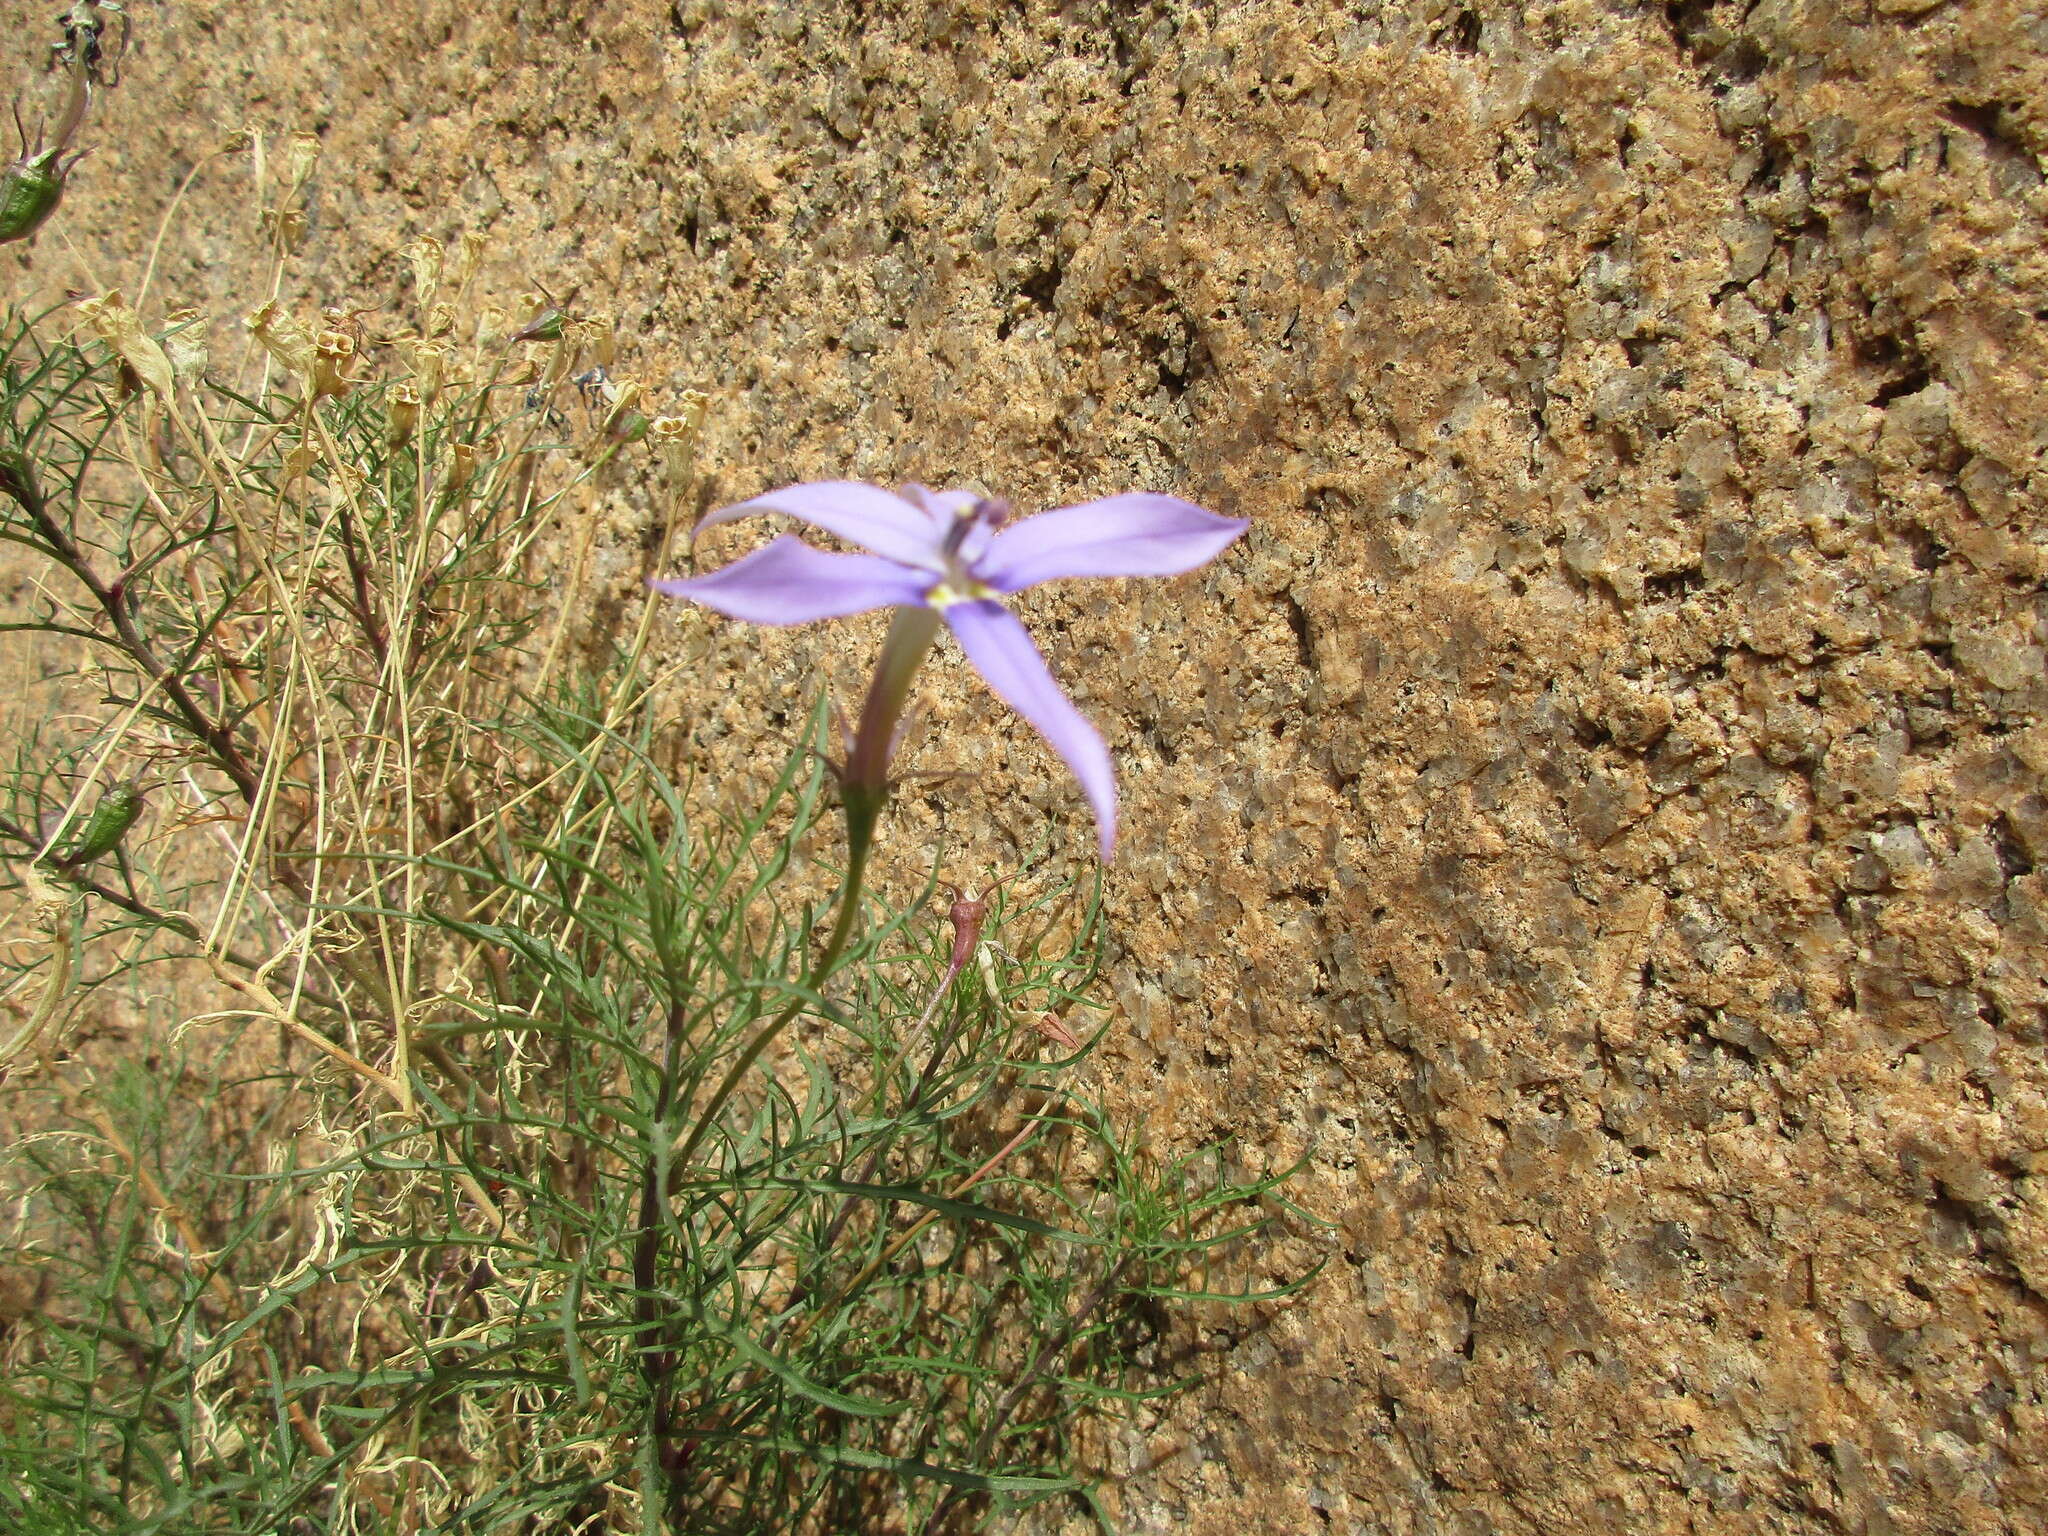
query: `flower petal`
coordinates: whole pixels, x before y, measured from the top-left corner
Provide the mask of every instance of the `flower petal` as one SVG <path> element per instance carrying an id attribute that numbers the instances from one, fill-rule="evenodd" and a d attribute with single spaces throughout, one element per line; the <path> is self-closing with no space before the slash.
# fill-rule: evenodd
<path id="1" fill-rule="evenodd" d="M 864 547 L 883 557 L 935 571 L 944 569 L 938 550 L 943 531 L 923 506 L 875 485 L 848 481 L 829 481 L 792 485 L 710 513 L 696 526 L 696 536 L 712 527 L 767 512 L 781 512 Z"/>
<path id="2" fill-rule="evenodd" d="M 757 551 L 703 577 L 650 581 L 650 587 L 667 595 L 690 599 L 735 618 L 768 625 L 788 626 L 895 605 L 922 606 L 933 579 L 929 575 L 877 556 L 830 553 L 816 549 L 787 534 Z"/>
<path id="3" fill-rule="evenodd" d="M 990 600 L 952 603 L 941 610 L 964 652 L 995 693 L 1032 724 L 1073 771 L 1091 805 L 1097 823 L 1100 854 L 1105 863 L 1111 858 L 1115 839 L 1118 809 L 1114 770 L 1101 736 L 1059 688 L 1023 625 L 1001 605 Z"/>
<path id="4" fill-rule="evenodd" d="M 1197 568 L 1216 556 L 1250 525 L 1244 520 L 1225 518 L 1177 497 L 1148 493 L 1126 493 L 1034 515 L 999 532 L 974 568 L 976 578 L 1005 595 L 1047 580 L 1069 577 L 1122 577 L 1174 575 Z"/>
<path id="5" fill-rule="evenodd" d="M 898 493 L 906 499 L 915 501 L 923 507 L 942 533 L 956 517 L 972 510 L 983 499 L 974 492 L 962 490 L 935 491 L 914 482 L 901 485 Z"/>

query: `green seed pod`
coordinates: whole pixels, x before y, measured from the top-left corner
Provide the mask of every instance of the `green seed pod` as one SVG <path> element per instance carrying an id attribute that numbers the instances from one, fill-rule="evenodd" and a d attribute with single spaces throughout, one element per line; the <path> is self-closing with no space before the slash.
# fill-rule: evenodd
<path id="1" fill-rule="evenodd" d="M 49 149 L 26 155 L 9 165 L 0 181 L 0 244 L 32 237 L 59 205 L 70 167 L 61 162 L 59 149 Z"/>
<path id="2" fill-rule="evenodd" d="M 132 784 L 114 786 L 102 795 L 84 826 L 78 842 L 54 862 L 67 870 L 91 862 L 114 850 L 140 815 L 144 801 L 141 790 Z"/>
<path id="3" fill-rule="evenodd" d="M 524 328 L 514 335 L 513 341 L 558 341 L 564 333 L 565 316 L 559 308 L 549 308 L 540 314 Z"/>

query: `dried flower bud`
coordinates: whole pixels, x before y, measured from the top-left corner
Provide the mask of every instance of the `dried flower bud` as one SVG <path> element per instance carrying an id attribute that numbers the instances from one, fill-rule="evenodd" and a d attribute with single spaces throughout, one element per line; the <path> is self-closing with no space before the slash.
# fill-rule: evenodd
<path id="1" fill-rule="evenodd" d="M 1061 1048 L 1070 1052 L 1079 1050 L 1083 1043 L 1054 1012 L 1041 1013 L 1033 1022 L 1034 1027 L 1044 1037 Z"/>
<path id="2" fill-rule="evenodd" d="M 419 389 L 412 382 L 399 382 L 390 392 L 387 403 L 388 419 L 386 440 L 388 447 L 397 448 L 410 440 L 417 426 L 422 401 Z"/>
<path id="3" fill-rule="evenodd" d="M 479 454 L 476 446 L 468 443 L 456 443 L 451 446 L 448 465 L 440 491 L 443 501 L 452 501 L 466 490 L 473 476 Z"/>
<path id="4" fill-rule="evenodd" d="M 240 153 L 251 148 L 255 142 L 255 132 L 246 126 L 236 125 L 222 125 L 223 136 L 216 148 L 216 152 L 223 155 Z"/>
<path id="5" fill-rule="evenodd" d="M 289 197 L 300 193 L 311 179 L 317 166 L 321 151 L 321 142 L 318 135 L 311 130 L 299 129 L 290 135 L 286 166 L 286 181 Z"/>
<path id="6" fill-rule="evenodd" d="M 312 336 L 273 301 L 265 304 L 247 318 L 246 323 L 264 349 L 277 363 L 310 387 L 314 377 L 315 363 L 315 346 Z"/>
<path id="7" fill-rule="evenodd" d="M 308 225 L 306 215 L 299 209 L 266 210 L 262 217 L 262 227 L 272 236 L 279 249 L 288 252 L 295 251 L 303 241 Z"/>
<path id="8" fill-rule="evenodd" d="M 185 306 L 167 315 L 168 328 L 163 339 L 163 346 L 177 378 L 192 380 L 202 376 L 207 365 L 210 318 L 200 309 Z"/>
<path id="9" fill-rule="evenodd" d="M 478 271 L 483 253 L 488 245 L 488 238 L 480 232 L 466 229 L 460 236 L 460 249 L 452 279 L 458 290 L 467 287 Z"/>
<path id="10" fill-rule="evenodd" d="M 366 475 L 359 469 L 345 461 L 330 462 L 328 481 L 323 491 L 329 508 L 335 508 L 352 502 L 360 497 L 368 482 Z"/>
<path id="11" fill-rule="evenodd" d="M 577 351 L 601 368 L 609 368 L 614 364 L 616 356 L 616 324 L 610 315 L 600 313 L 574 325 L 573 334 Z"/>
<path id="12" fill-rule="evenodd" d="M 316 398 L 345 396 L 359 381 L 350 375 L 349 369 L 357 355 L 356 341 L 344 331 L 329 329 L 320 331 L 314 342 L 313 392 Z"/>
<path id="13" fill-rule="evenodd" d="M 109 345 L 140 382 L 160 397 L 168 399 L 174 386 L 174 373 L 169 359 L 160 345 L 143 332 L 137 313 L 128 305 L 119 291 L 111 291 L 100 298 L 79 303 L 79 311 L 97 335 Z"/>
<path id="14" fill-rule="evenodd" d="M 658 416 L 650 422 L 647 434 L 661 454 L 666 479 L 671 490 L 679 494 L 688 484 L 694 469 L 694 448 L 698 425 L 701 420 L 701 411 L 694 420 L 687 414 L 680 416 Z"/>
<path id="15" fill-rule="evenodd" d="M 435 342 L 423 341 L 412 344 L 407 350 L 419 398 L 423 402 L 429 402 L 438 397 L 443 385 L 450 356 L 448 348 Z"/>
<path id="16" fill-rule="evenodd" d="M 623 418 L 636 413 L 636 408 L 643 392 L 641 385 L 631 380 L 621 383 L 607 383 L 602 386 L 602 396 L 607 406 L 607 411 L 600 428 L 600 435 L 618 439 L 616 428 Z M 636 441 L 637 437 L 620 440 Z"/>
<path id="17" fill-rule="evenodd" d="M 410 242 L 405 248 L 405 254 L 411 267 L 416 294 L 422 306 L 431 305 L 439 285 L 444 259 L 444 250 L 438 241 L 423 237 Z"/>

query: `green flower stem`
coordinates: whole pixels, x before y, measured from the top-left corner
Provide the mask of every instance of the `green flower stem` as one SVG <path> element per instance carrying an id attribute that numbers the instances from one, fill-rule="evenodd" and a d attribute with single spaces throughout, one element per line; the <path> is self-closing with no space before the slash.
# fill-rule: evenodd
<path id="1" fill-rule="evenodd" d="M 923 607 L 897 607 L 862 709 L 853 744 L 842 775 L 841 787 L 847 822 L 847 868 L 834 925 L 825 946 L 803 982 L 806 991 L 816 993 L 835 968 L 850 939 L 857 917 L 875 827 L 890 795 L 889 767 L 899 723 L 914 675 L 932 647 L 939 625 L 938 611 Z M 674 1142 L 672 1158 L 687 1163 L 742 1079 L 772 1041 L 805 1009 L 804 997 L 792 1001 L 734 1060 L 694 1125 Z"/>
<path id="2" fill-rule="evenodd" d="M 656 1287 L 663 1217 L 668 1204 L 670 1170 L 692 1158 L 740 1084 L 772 1042 L 804 1011 L 808 996 L 817 994 L 843 958 L 857 922 L 876 827 L 890 794 L 889 766 L 912 680 L 935 640 L 939 618 L 935 609 L 899 607 L 895 614 L 864 703 L 840 783 L 847 827 L 847 862 L 832 930 L 801 984 L 804 995 L 793 999 L 736 1056 L 692 1124 L 665 1149 L 661 1144 L 677 1093 L 682 1019 L 681 999 L 672 1000 L 666 1054 L 650 1135 L 650 1150 L 642 1178 L 640 1224 L 634 1243 L 634 1279 L 639 1295 L 638 1320 L 647 1332 L 643 1369 L 652 1389 L 648 1430 L 640 1462 L 644 1504 L 662 1472 L 660 1454 L 675 1426 L 669 1383 L 674 1364 L 673 1341 L 660 1331 Z"/>
<path id="3" fill-rule="evenodd" d="M 856 799 L 850 790 L 847 795 L 848 861 L 834 925 L 826 944 L 804 981 L 805 991 L 815 993 L 836 966 L 850 938 L 858 912 L 873 833 L 883 800 Z M 687 1163 L 741 1081 L 771 1042 L 804 1010 L 807 998 L 797 997 L 736 1057 L 689 1131 L 678 1138 L 670 1153 L 674 1161 Z"/>
<path id="4" fill-rule="evenodd" d="M 857 794 L 862 800 L 872 797 L 877 815 L 888 794 L 888 774 L 899 725 L 915 673 L 931 649 L 941 620 L 938 610 L 923 606 L 905 606 L 894 609 L 891 626 L 864 703 L 843 776 L 850 821 Z"/>

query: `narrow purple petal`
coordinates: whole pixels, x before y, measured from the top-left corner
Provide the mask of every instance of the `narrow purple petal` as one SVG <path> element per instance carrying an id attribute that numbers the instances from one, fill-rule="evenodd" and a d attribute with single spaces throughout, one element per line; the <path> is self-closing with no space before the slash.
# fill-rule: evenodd
<path id="1" fill-rule="evenodd" d="M 930 575 L 877 556 L 827 553 L 786 534 L 760 550 L 700 578 L 650 581 L 651 588 L 667 595 L 690 599 L 734 618 L 761 624 L 787 626 L 897 605 L 923 605 L 932 581 Z"/>
<path id="2" fill-rule="evenodd" d="M 767 512 L 781 512 L 896 561 L 936 571 L 944 568 L 937 552 L 943 531 L 923 506 L 874 485 L 848 481 L 829 481 L 792 485 L 710 513 L 697 526 L 697 535 L 712 527 Z"/>
<path id="3" fill-rule="evenodd" d="M 1127 493 L 1037 514 L 1000 531 L 975 565 L 974 574 L 995 591 L 1008 594 L 1047 580 L 1069 577 L 1127 577 L 1172 575 L 1195 569 L 1216 556 L 1249 526 L 1246 521 L 1223 517 L 1176 497 L 1149 493 Z"/>
<path id="4" fill-rule="evenodd" d="M 1071 768 L 1091 805 L 1097 824 L 1101 858 L 1107 863 L 1113 851 L 1117 822 L 1117 793 L 1111 760 L 1099 733 L 1075 708 L 1055 681 L 1023 625 L 1001 605 L 990 600 L 948 604 L 942 612 L 965 653 L 995 693 L 1031 723 Z"/>

